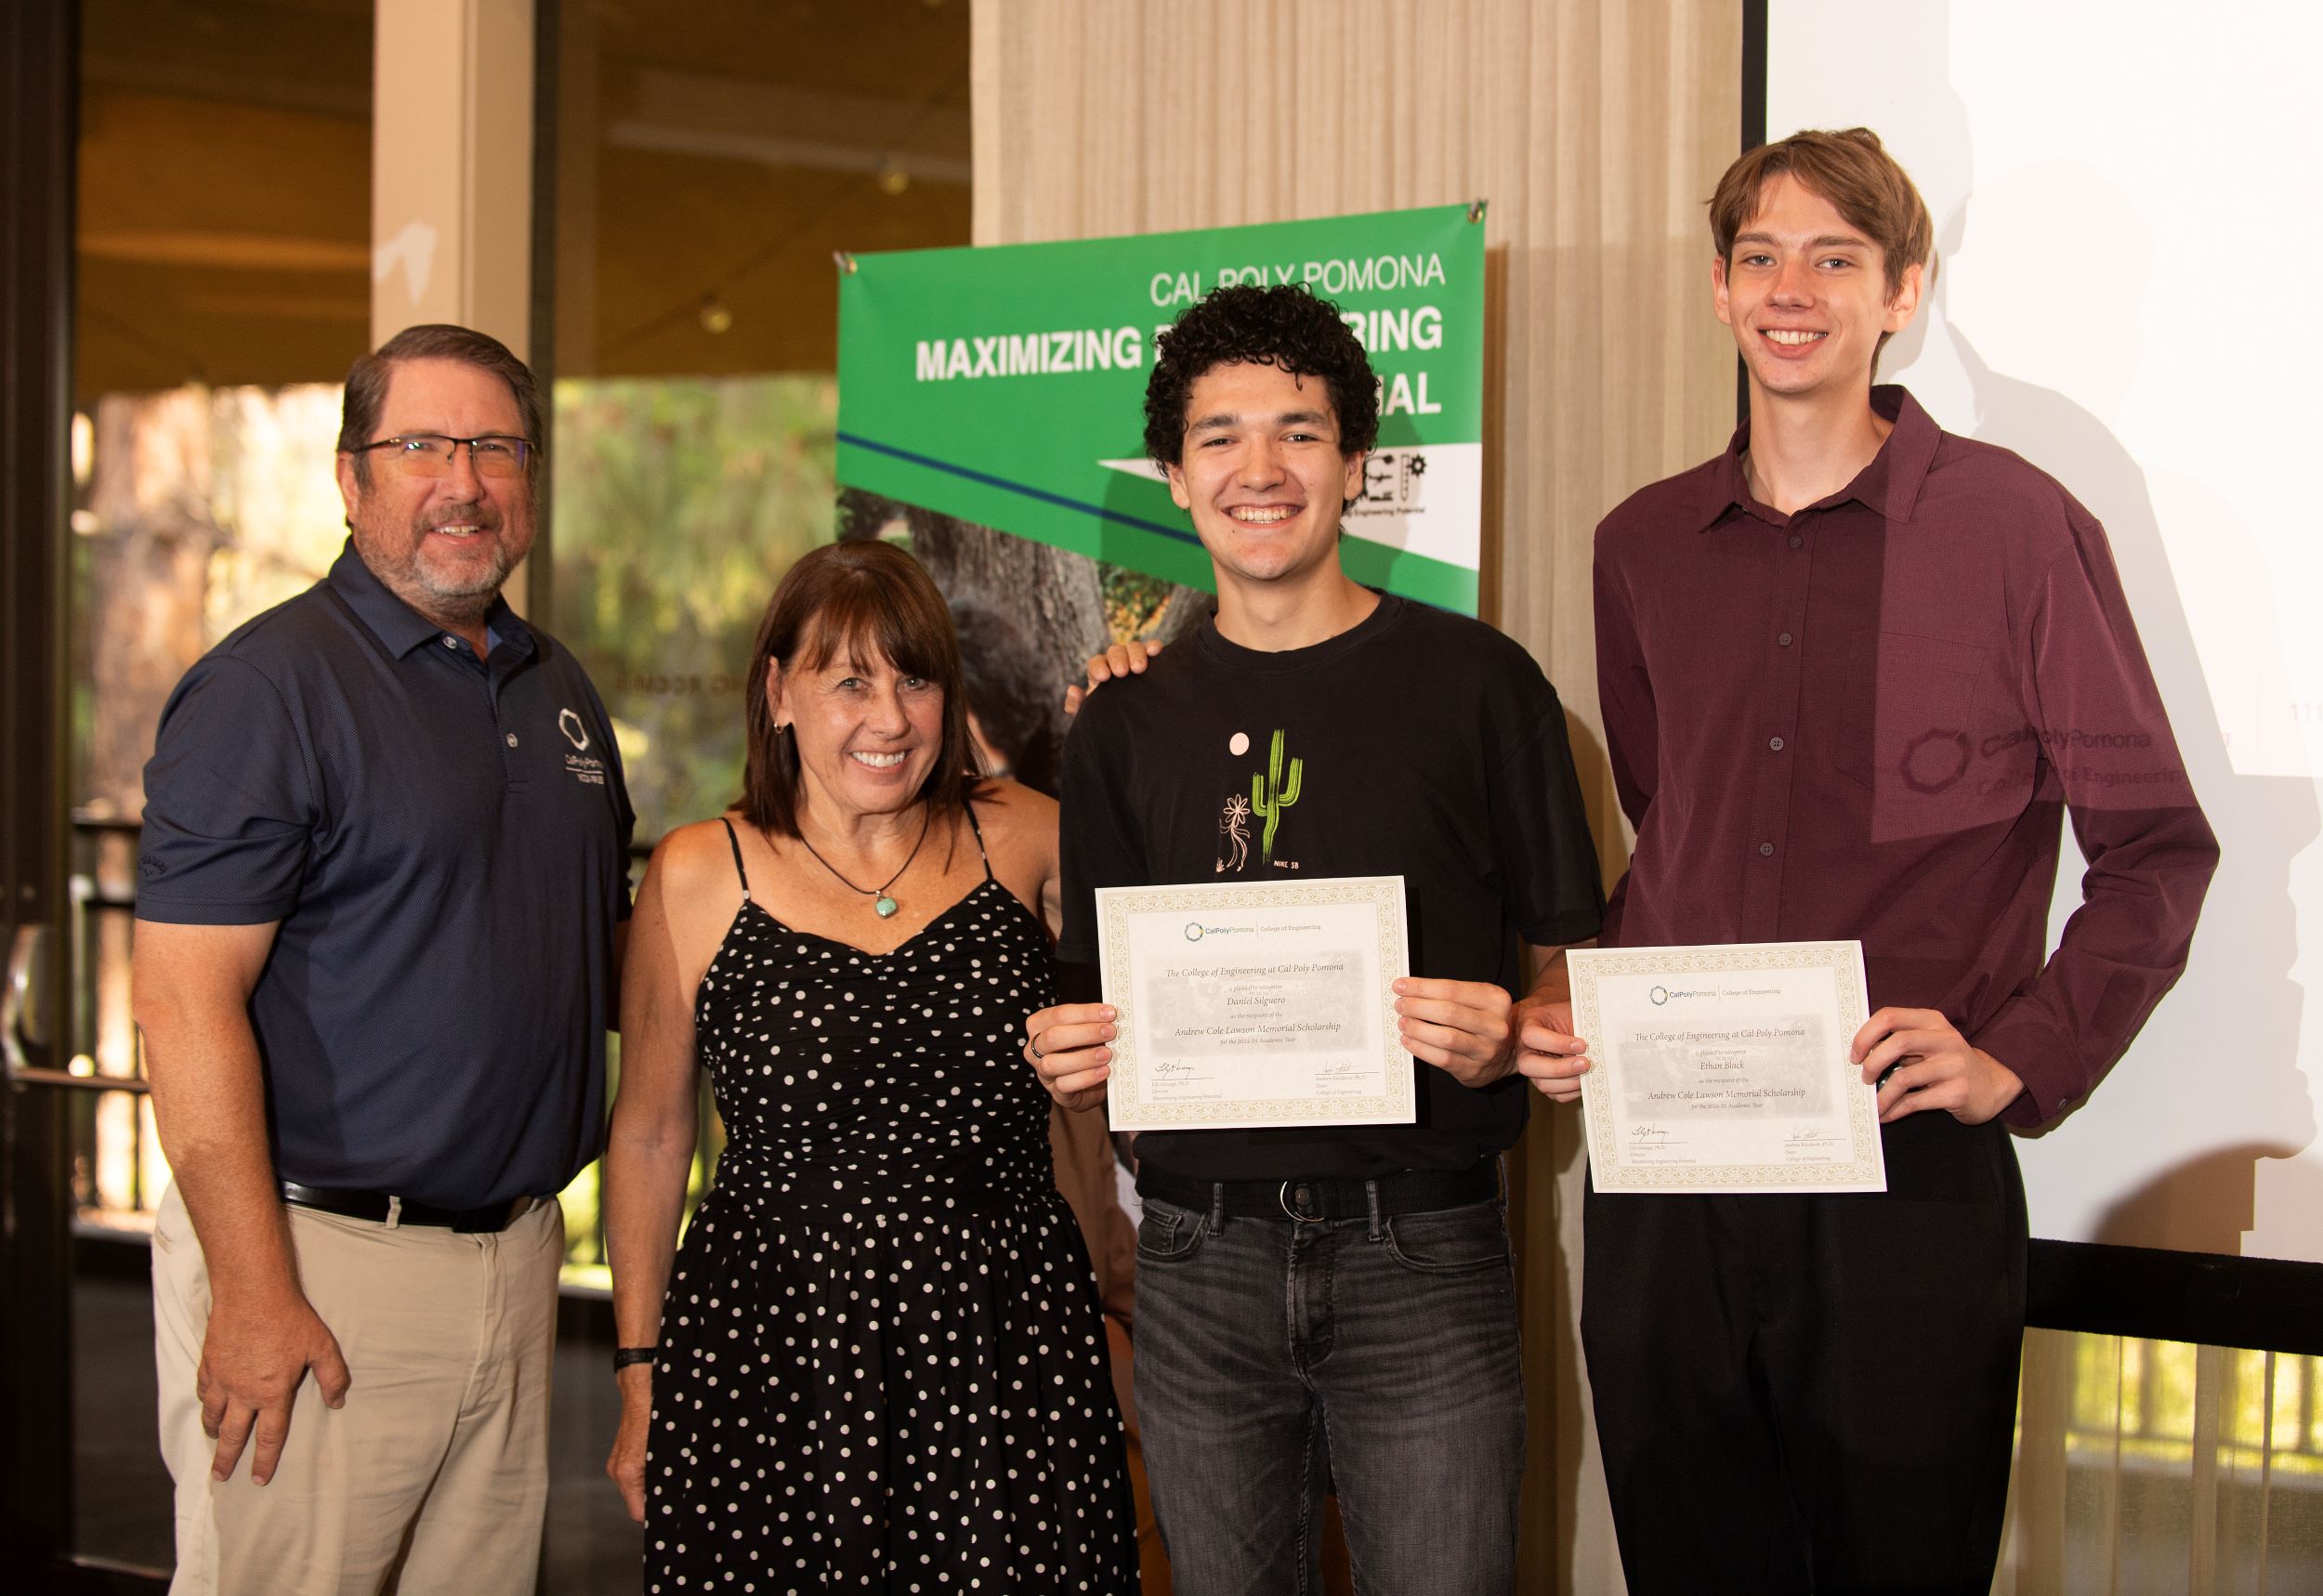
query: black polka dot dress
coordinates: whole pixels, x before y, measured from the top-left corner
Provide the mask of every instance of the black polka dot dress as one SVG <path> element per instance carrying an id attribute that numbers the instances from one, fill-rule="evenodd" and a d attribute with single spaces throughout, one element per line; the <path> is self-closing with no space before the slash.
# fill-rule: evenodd
<path id="1" fill-rule="evenodd" d="M 682 1241 L 665 1303 L 649 1449 L 646 1591 L 1125 1592 L 1137 1589 L 1135 1521 L 1093 1277 L 1072 1215 L 1055 1187 L 1046 1129 L 1049 1102 L 1017 1051 L 1024 1015 L 1055 1001 L 1046 936 L 1031 913 L 989 872 L 982 883 L 893 953 L 882 956 L 786 927 L 746 896 L 697 994 L 698 1041 L 729 1138 L 710 1189 Z"/>

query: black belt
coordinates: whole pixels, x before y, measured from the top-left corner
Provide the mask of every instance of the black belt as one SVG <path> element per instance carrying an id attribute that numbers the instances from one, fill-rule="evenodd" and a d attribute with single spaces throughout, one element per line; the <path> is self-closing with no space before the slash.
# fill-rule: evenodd
<path id="1" fill-rule="evenodd" d="M 379 1223 L 388 1226 L 415 1225 L 447 1228 L 457 1234 L 491 1234 L 500 1232 L 539 1204 L 540 1199 L 528 1196 L 483 1208 L 454 1210 L 376 1192 L 322 1189 L 286 1181 L 280 1183 L 281 1196 L 289 1203 L 338 1215 Z"/>
<path id="2" fill-rule="evenodd" d="M 1397 1215 L 1461 1207 L 1495 1198 L 1501 1194 L 1497 1160 L 1487 1160 L 1458 1171 L 1407 1171 L 1380 1177 L 1371 1182 L 1352 1179 L 1211 1182 L 1189 1179 L 1148 1165 L 1140 1169 L 1135 1182 L 1138 1194 L 1204 1214 L 1220 1206 L 1225 1217 L 1277 1219 L 1310 1223 Z"/>

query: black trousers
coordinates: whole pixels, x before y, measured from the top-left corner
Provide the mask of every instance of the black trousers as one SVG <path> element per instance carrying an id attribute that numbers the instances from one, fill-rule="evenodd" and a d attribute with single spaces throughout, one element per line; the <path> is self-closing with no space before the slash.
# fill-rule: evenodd
<path id="1" fill-rule="evenodd" d="M 1936 1110 L 1885 1127 L 1886 1194 L 1712 1196 L 1586 1194 L 1582 1339 L 1624 1570 L 1632 1596 L 1988 1591 L 2002 1526 L 2021 1352 L 2027 1249 L 2023 1189 L 2011 1140 L 1998 1122 L 1971 1128 Z"/>

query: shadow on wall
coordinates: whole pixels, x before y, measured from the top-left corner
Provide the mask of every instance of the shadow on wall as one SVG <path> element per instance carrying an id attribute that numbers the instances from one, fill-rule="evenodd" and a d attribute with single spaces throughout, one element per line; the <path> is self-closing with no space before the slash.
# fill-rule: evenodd
<path id="1" fill-rule="evenodd" d="M 2255 1226 L 2254 1168 L 2264 1160 L 2288 1158 L 2298 1147 L 2282 1143 L 2246 1143 L 2216 1148 L 2161 1171 L 2145 1184 L 2113 1201 L 2099 1217 L 2092 1239 L 2100 1243 L 2236 1255 L 2239 1251 L 2243 1234 Z M 2309 1201 L 2323 1201 L 2323 1188 L 2309 1192 Z"/>
<path id="2" fill-rule="evenodd" d="M 2072 397 L 1992 370 L 1949 312 L 1948 270 L 1940 270 L 1925 313 L 1891 348 L 1885 366 L 1899 371 L 1945 347 L 1957 360 L 1973 401 L 1975 438 L 2015 450 L 2059 480 L 2102 521 L 2193 784 L 2224 851 L 2185 975 L 2151 1017 L 2111 1084 L 2050 1133 L 2027 1169 L 2038 1212 L 2044 1184 L 2060 1194 L 2114 1189 L 2140 1155 L 2156 1158 L 2157 1171 L 2091 1217 L 2097 1241 L 2239 1253 L 2245 1233 L 2268 1221 L 2255 1212 L 2258 1166 L 2295 1155 L 2316 1140 L 2316 1114 L 2299 1060 L 2303 991 L 2291 977 L 2298 923 L 2290 888 L 2292 860 L 2317 837 L 2319 810 L 2312 779 L 2236 774 L 2164 542 L 2146 473 L 2105 423 Z M 2088 168 L 2058 164 L 2023 168 L 1975 190 L 1976 210 L 2003 216 L 2011 262 L 2037 261 L 2025 288 L 2064 319 L 2101 403 L 2126 393 L 2135 370 L 2151 252 L 2135 203 Z M 2222 507 L 2202 530 L 2202 564 L 2264 595 L 2266 560 L 2247 528 Z M 2323 1203 L 2305 1204 L 2305 1234 L 2272 1236 L 2266 1251 L 2323 1260 Z M 1938 243 L 1943 263 L 1966 254 L 1967 203 L 1947 216 Z M 2070 850 L 2060 865 L 2059 908 L 2080 903 Z M 2274 1223 L 2283 1223 L 2280 1193 L 2268 1199 Z"/>

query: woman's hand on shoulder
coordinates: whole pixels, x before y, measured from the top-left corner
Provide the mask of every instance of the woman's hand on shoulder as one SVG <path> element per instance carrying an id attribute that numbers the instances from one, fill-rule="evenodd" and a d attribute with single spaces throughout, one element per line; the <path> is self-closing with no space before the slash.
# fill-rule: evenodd
<path id="1" fill-rule="evenodd" d="M 1075 716 L 1089 694 L 1094 693 L 1104 682 L 1144 673 L 1152 658 L 1162 651 L 1164 645 L 1157 640 L 1133 639 L 1127 642 L 1111 644 L 1105 651 L 1092 656 L 1085 663 L 1087 688 L 1073 684 L 1067 687 L 1063 712 L 1069 719 Z"/>

